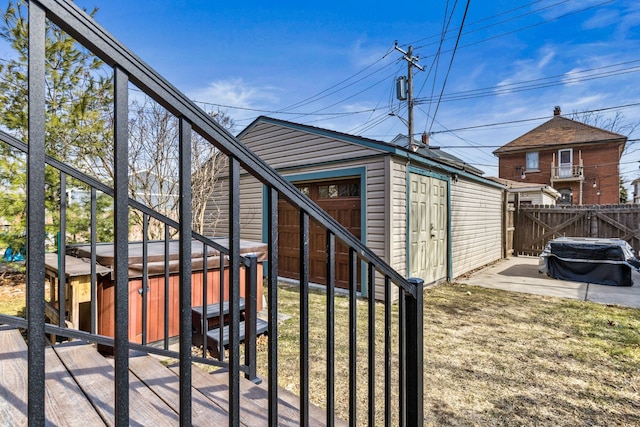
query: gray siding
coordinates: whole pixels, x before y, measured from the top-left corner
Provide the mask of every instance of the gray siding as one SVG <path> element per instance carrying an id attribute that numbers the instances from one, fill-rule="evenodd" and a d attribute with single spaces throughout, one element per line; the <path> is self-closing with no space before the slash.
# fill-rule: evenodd
<path id="1" fill-rule="evenodd" d="M 364 228 L 366 228 L 365 244 L 401 274 L 407 276 L 407 160 L 385 152 L 346 140 L 336 139 L 325 136 L 321 130 L 315 133 L 259 121 L 256 126 L 243 135 L 243 143 L 283 175 L 300 179 L 316 180 L 324 177 L 331 179 L 352 175 L 344 172 L 349 169 L 364 170 L 365 183 L 362 189 L 362 197 L 366 198 Z M 454 278 L 471 270 L 501 258 L 502 206 L 502 189 L 462 177 L 456 182 L 451 182 L 450 188 L 451 248 L 452 273 Z M 244 172 L 241 177 L 241 238 L 263 241 L 263 184 Z M 228 189 L 227 181 L 222 179 L 220 189 L 213 198 L 226 197 L 222 200 L 223 216 L 215 229 L 206 234 L 228 235 L 228 223 L 225 217 Z M 374 297 L 380 300 L 384 299 L 384 278 L 377 278 Z M 393 300 L 397 299 L 398 290 L 394 287 Z"/>
<path id="2" fill-rule="evenodd" d="M 392 239 L 390 243 L 392 256 L 390 265 L 398 271 L 402 275 L 407 276 L 407 181 L 406 164 L 395 160 L 392 164 L 392 183 L 391 187 L 392 193 L 391 219 L 392 229 Z"/>
<path id="3" fill-rule="evenodd" d="M 241 234 L 241 238 L 257 241 L 262 241 L 262 226 L 261 222 L 262 214 L 262 192 L 263 186 L 258 180 L 249 174 L 241 170 L 240 200 L 241 208 L 240 214 Z M 228 207 L 229 188 L 227 175 L 218 178 L 218 182 L 214 191 L 207 204 L 205 215 L 205 221 L 204 234 L 208 236 L 219 237 L 225 237 L 229 235 Z"/>
<path id="4" fill-rule="evenodd" d="M 358 144 L 353 144 L 323 136 L 262 122 L 258 124 L 242 138 L 242 142 L 275 169 L 280 169 L 322 162 L 323 163 L 334 162 L 380 154 L 380 151 L 371 149 Z"/>
<path id="5" fill-rule="evenodd" d="M 452 262 L 453 278 L 457 277 L 469 271 L 487 264 L 501 258 L 502 254 L 502 190 L 497 188 L 462 178 L 457 182 L 451 182 L 451 234 Z"/>
<path id="6" fill-rule="evenodd" d="M 390 156 L 376 150 L 354 144 L 266 123 L 260 123 L 243 137 L 242 142 L 270 165 L 286 177 L 299 176 L 321 173 L 328 173 L 337 178 L 344 175 L 345 170 L 355 168 L 363 168 L 365 172 L 365 183 L 362 190 L 362 197 L 366 199 L 365 212 L 366 244 L 382 259 L 387 260 L 386 218 L 387 206 L 386 186 L 388 182 L 385 165 Z M 263 185 L 253 177 L 243 173 L 240 184 L 241 190 L 240 210 L 241 216 L 241 238 L 246 239 L 263 241 Z M 377 299 L 384 299 L 384 281 L 381 277 L 376 282 L 375 294 Z M 228 227 L 225 217 L 218 222 L 217 235 L 225 235 Z M 229 189 L 224 181 L 222 185 L 223 191 L 215 196 L 217 197 Z M 212 200 L 211 207 L 216 204 Z"/>

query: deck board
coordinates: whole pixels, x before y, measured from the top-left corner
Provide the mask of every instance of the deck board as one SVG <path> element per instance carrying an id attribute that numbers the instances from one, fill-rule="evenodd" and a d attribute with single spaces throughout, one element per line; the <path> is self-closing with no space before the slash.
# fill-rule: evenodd
<path id="1" fill-rule="evenodd" d="M 279 411 L 285 410 L 289 413 L 293 413 L 297 418 L 299 415 L 300 397 L 281 387 L 278 389 Z M 267 382 L 264 381 L 259 384 L 249 383 L 250 390 L 245 392 L 252 400 L 267 412 L 268 410 L 268 391 Z M 326 418 L 326 410 L 309 402 L 309 417 L 311 425 L 327 425 Z M 347 422 L 334 416 L 334 425 L 339 427 L 348 426 Z"/>
<path id="2" fill-rule="evenodd" d="M 74 427 L 114 425 L 114 375 L 113 360 L 105 358 L 99 354 L 93 345 L 80 341 L 72 341 L 45 348 L 45 413 L 47 425 Z M 129 361 L 130 426 L 160 425 L 179 425 L 179 368 L 178 364 L 167 367 L 154 357 L 143 353 L 132 352 Z M 16 328 L 0 325 L 0 425 L 27 425 L 28 370 L 27 346 L 20 332 Z M 229 396 L 228 371 L 220 369 L 212 375 L 193 365 L 192 370 L 192 424 L 196 426 L 227 425 Z M 256 385 L 241 376 L 240 407 L 240 423 L 244 426 L 268 426 L 268 405 L 266 384 Z M 292 393 L 279 389 L 278 426 L 299 426 L 299 398 Z M 310 404 L 310 425 L 326 425 L 324 410 Z M 347 425 L 342 421 L 336 419 L 336 426 Z"/>
<path id="3" fill-rule="evenodd" d="M 241 422 L 251 425 L 268 425 L 268 408 L 267 389 L 264 384 L 257 385 L 241 376 Z M 208 373 L 198 368 L 194 368 L 192 372 L 192 385 L 217 404 L 225 408 L 228 406 L 228 371 L 223 369 L 217 371 L 213 373 Z M 280 388 L 279 394 L 278 419 L 278 426 L 300 426 L 300 413 L 298 409 L 298 397 Z M 323 410 L 310 404 L 310 425 L 318 426 L 327 425 Z M 336 420 L 336 426 L 347 425 L 340 420 Z M 175 371 L 179 368 L 176 364 L 170 367 Z"/>
<path id="4" fill-rule="evenodd" d="M 104 424 L 71 376 L 49 346 L 45 351 L 46 362 L 45 367 L 45 415 L 47 424 L 59 426 L 74 427 L 98 426 Z M 0 425 L 25 425 L 27 420 L 27 400 L 28 388 L 27 379 L 28 373 L 27 346 L 20 332 L 13 328 L 0 326 L 0 346 L 3 350 L 0 354 Z M 77 418 L 76 413 L 86 414 L 83 419 Z"/>
<path id="5" fill-rule="evenodd" d="M 47 347 L 45 351 L 45 373 L 46 406 L 45 410 L 47 422 L 57 426 L 81 427 L 106 425 L 84 394 L 69 372 L 57 356 L 53 348 Z M 79 418 L 77 414 L 84 414 Z"/>
<path id="6" fill-rule="evenodd" d="M 229 407 L 229 401 L 228 397 L 229 391 L 228 383 L 219 380 L 197 367 L 193 367 L 192 372 L 192 386 L 214 404 L 225 409 Z M 240 421 L 243 425 L 252 426 L 262 426 L 268 424 L 267 413 L 263 411 L 251 401 L 241 398 L 240 406 L 241 408 Z M 172 371 L 177 372 L 180 370 L 177 364 L 170 367 Z M 289 424 L 283 424 L 279 423 L 279 425 L 291 425 Z"/>
<path id="7" fill-rule="evenodd" d="M 137 354 L 130 358 L 129 366 L 131 370 L 139 379 L 143 383 L 175 411 L 179 413 L 179 376 L 173 371 L 168 369 L 153 357 L 143 354 Z M 192 424 L 195 426 L 226 425 L 228 422 L 228 414 L 226 410 L 210 403 L 212 402 L 195 389 L 192 392 Z"/>
<path id="8" fill-rule="evenodd" d="M 113 366 L 90 345 L 79 341 L 75 341 L 55 346 L 56 352 L 94 406 L 108 425 L 114 425 L 114 409 L 115 395 Z M 130 373 L 129 384 L 129 411 L 131 425 L 175 425 L 179 422 L 178 414 L 157 396 L 146 388 L 134 375 Z"/>
<path id="9" fill-rule="evenodd" d="M 3 350 L 0 353 L 0 425 L 24 425 L 27 418 L 27 397 L 28 393 L 27 382 L 27 346 L 22 336 L 18 330 L 8 327 L 0 326 L 0 348 Z"/>

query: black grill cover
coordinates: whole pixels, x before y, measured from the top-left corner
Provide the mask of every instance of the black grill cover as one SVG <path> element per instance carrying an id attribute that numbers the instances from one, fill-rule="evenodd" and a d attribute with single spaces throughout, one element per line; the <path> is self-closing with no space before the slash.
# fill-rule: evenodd
<path id="1" fill-rule="evenodd" d="M 631 268 L 637 269 L 640 265 L 640 261 L 633 255 L 633 250 L 626 241 L 619 239 L 606 239 L 562 237 L 549 241 L 540 258 L 540 271 L 547 274 L 551 277 L 559 279 L 615 286 L 632 286 Z"/>

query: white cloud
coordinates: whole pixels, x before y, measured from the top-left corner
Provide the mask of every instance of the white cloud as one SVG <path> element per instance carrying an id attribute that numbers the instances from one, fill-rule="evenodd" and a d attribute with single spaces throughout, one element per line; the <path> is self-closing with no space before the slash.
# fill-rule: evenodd
<path id="1" fill-rule="evenodd" d="M 545 69 L 552 61 L 556 55 L 555 49 L 550 46 L 544 46 L 536 52 L 536 57 L 532 58 L 515 61 L 512 68 L 512 74 L 498 83 L 498 87 L 497 91 L 502 95 L 511 93 L 509 86 L 519 82 L 525 82 L 543 77 Z"/>
<path id="2" fill-rule="evenodd" d="M 598 13 L 593 16 L 582 24 L 582 28 L 586 30 L 605 28 L 620 21 L 620 17 L 618 11 L 612 10 Z"/>
<path id="3" fill-rule="evenodd" d="M 557 4 L 553 7 L 544 9 L 541 14 L 545 19 L 555 19 L 560 16 L 562 16 L 573 13 L 578 12 L 591 7 L 600 5 L 602 2 L 602 0 L 582 0 L 580 1 L 571 1 L 561 2 Z"/>
<path id="4" fill-rule="evenodd" d="M 240 78 L 213 81 L 207 87 L 195 90 L 187 94 L 190 98 L 198 103 L 203 103 L 207 109 L 215 109 L 219 107 L 222 110 L 227 110 L 230 116 L 235 120 L 241 120 L 249 117 L 253 117 L 265 113 L 258 111 L 253 111 L 264 109 L 269 110 L 273 109 L 273 105 L 277 105 L 280 100 L 278 94 L 281 90 L 272 86 L 264 86 L 259 87 L 246 82 Z"/>

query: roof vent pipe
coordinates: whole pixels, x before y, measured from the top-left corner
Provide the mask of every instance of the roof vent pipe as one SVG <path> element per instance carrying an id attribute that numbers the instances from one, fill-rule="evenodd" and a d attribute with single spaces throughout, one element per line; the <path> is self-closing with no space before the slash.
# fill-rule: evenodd
<path id="1" fill-rule="evenodd" d="M 428 133 L 424 132 L 422 135 L 421 140 L 422 144 L 426 145 L 427 147 L 429 144 L 429 137 Z"/>

